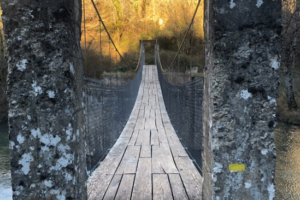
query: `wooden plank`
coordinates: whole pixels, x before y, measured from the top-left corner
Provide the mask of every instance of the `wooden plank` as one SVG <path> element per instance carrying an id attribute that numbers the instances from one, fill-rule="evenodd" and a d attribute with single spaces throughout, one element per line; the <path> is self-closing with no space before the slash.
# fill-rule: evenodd
<path id="1" fill-rule="evenodd" d="M 155 98 L 155 94 L 152 94 L 152 95 L 149 100 L 149 104 L 151 107 L 155 105 L 156 105 Z"/>
<path id="2" fill-rule="evenodd" d="M 156 118 L 160 118 L 161 120 L 161 113 L 160 109 L 156 109 L 155 112 L 155 116 Z"/>
<path id="3" fill-rule="evenodd" d="M 150 116 L 150 109 L 152 108 L 147 108 L 147 107 L 146 105 L 145 110 L 144 118 L 149 118 Z"/>
<path id="4" fill-rule="evenodd" d="M 152 200 L 152 190 L 151 171 L 151 158 L 140 158 L 139 160 L 138 167 L 134 184 L 132 195 L 132 200 Z"/>
<path id="5" fill-rule="evenodd" d="M 162 145 L 160 146 L 152 146 L 152 173 L 179 173 L 173 159 L 170 149 L 168 145 Z"/>
<path id="6" fill-rule="evenodd" d="M 139 130 L 139 132 L 137 140 L 135 145 L 145 145 L 147 146 L 148 145 L 149 147 L 150 143 L 150 130 Z"/>
<path id="7" fill-rule="evenodd" d="M 129 128 L 127 125 L 123 130 L 120 136 L 120 138 L 130 138 L 133 132 L 133 128 Z"/>
<path id="8" fill-rule="evenodd" d="M 142 103 L 147 104 L 149 103 L 149 100 L 148 96 L 143 96 Z"/>
<path id="9" fill-rule="evenodd" d="M 108 154 L 106 158 L 109 157 L 118 157 L 123 156 L 125 150 L 128 143 L 130 139 L 131 138 L 119 138 L 114 145 Z"/>
<path id="10" fill-rule="evenodd" d="M 168 140 L 164 129 L 158 129 L 158 136 L 160 145 L 163 144 L 167 145 L 168 143 L 169 145 Z"/>
<path id="11" fill-rule="evenodd" d="M 152 128 L 151 133 L 151 145 L 159 145 L 160 144 L 159 141 L 158 132 L 155 128 L 154 131 Z"/>
<path id="12" fill-rule="evenodd" d="M 87 184 L 88 200 L 95 200 L 102 199 L 113 177 L 113 175 L 111 174 L 101 174 L 99 173 L 91 177 L 90 178 Z M 98 183 L 100 182 L 101 184 Z"/>
<path id="13" fill-rule="evenodd" d="M 141 147 L 141 151 L 140 156 L 141 157 L 151 158 L 151 146 L 145 146 L 145 145 Z"/>
<path id="14" fill-rule="evenodd" d="M 188 155 L 184 148 L 180 143 L 179 145 L 177 144 L 175 145 L 170 145 L 171 150 L 173 157 L 179 157 L 177 156 L 182 157 L 188 157 Z"/>
<path id="15" fill-rule="evenodd" d="M 153 118 L 146 118 L 145 127 L 145 129 L 157 129 L 155 123 L 155 119 Z"/>
<path id="16" fill-rule="evenodd" d="M 118 200 L 130 200 L 131 196 L 131 194 L 133 186 L 134 179 L 135 175 L 133 174 L 124 174 L 121 181 L 120 186 L 119 188 L 115 199 Z"/>
<path id="17" fill-rule="evenodd" d="M 140 146 L 128 146 L 120 164 L 117 170 L 116 174 L 134 173 L 136 173 L 136 169 L 140 152 Z"/>
<path id="18" fill-rule="evenodd" d="M 137 118 L 134 118 L 130 117 L 128 121 L 128 123 L 134 123 L 135 124 L 137 120 Z"/>
<path id="19" fill-rule="evenodd" d="M 155 118 L 155 110 L 154 109 L 150 109 L 150 118 L 156 119 Z"/>
<path id="20" fill-rule="evenodd" d="M 173 200 L 173 198 L 171 190 L 170 185 L 167 174 L 153 174 L 153 200 L 159 200 L 163 199 L 164 200 Z"/>
<path id="21" fill-rule="evenodd" d="M 174 157 L 175 161 L 180 173 L 185 189 L 186 187 L 187 194 L 190 199 L 197 199 L 201 200 L 202 198 L 202 178 L 200 174 L 192 162 L 189 157 Z"/>
<path id="22" fill-rule="evenodd" d="M 122 175 L 116 174 L 113 178 L 109 186 L 103 199 L 106 200 L 110 200 L 115 198 L 117 191 L 121 181 Z"/>
<path id="23" fill-rule="evenodd" d="M 145 118 L 138 118 L 136 124 L 135 129 L 144 129 L 145 127 Z"/>
<path id="24" fill-rule="evenodd" d="M 185 190 L 181 179 L 179 174 L 168 174 L 173 194 L 174 198 L 174 200 L 188 200 L 188 197 Z"/>
<path id="25" fill-rule="evenodd" d="M 114 174 L 120 163 L 122 158 L 122 156 L 117 156 L 119 157 L 106 157 L 105 160 L 103 160 L 100 164 L 100 165 L 96 170 L 100 172 L 100 173 L 109 174 Z"/>
<path id="26" fill-rule="evenodd" d="M 128 145 L 129 138 L 119 138 L 104 160 L 100 163 L 99 167 L 95 170 L 94 174 L 100 173 L 105 174 L 114 174 L 116 170 L 120 163 L 126 149 L 127 143 Z"/>
<path id="27" fill-rule="evenodd" d="M 134 131 L 131 138 L 130 139 L 130 140 L 128 144 L 129 145 L 135 145 L 138 135 L 139 130 L 138 132 L 138 130 L 134 130 Z"/>
<path id="28" fill-rule="evenodd" d="M 127 122 L 126 126 L 124 126 L 128 128 L 126 129 L 134 129 L 136 122 L 131 123 L 133 122 Z"/>
<path id="29" fill-rule="evenodd" d="M 144 109 L 140 109 L 139 111 L 138 118 L 144 118 L 145 110 Z"/>
<path id="30" fill-rule="evenodd" d="M 164 129 L 163 123 L 161 118 L 157 118 L 155 119 L 156 123 L 156 127 L 159 131 L 159 129 Z"/>

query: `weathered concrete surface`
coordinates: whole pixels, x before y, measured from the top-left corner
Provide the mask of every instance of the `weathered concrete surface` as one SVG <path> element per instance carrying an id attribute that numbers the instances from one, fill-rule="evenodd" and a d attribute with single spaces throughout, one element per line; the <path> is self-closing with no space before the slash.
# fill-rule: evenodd
<path id="1" fill-rule="evenodd" d="M 280 51 L 281 13 L 281 0 L 258 0 L 254 1 L 246 0 L 206 0 L 205 7 L 206 61 L 205 71 L 203 113 L 204 126 L 203 159 L 204 187 L 203 191 L 204 199 L 245 199 L 249 200 L 256 199 L 273 199 L 275 194 L 274 177 L 276 155 L 274 141 L 275 112 L 278 82 L 278 69 L 280 61 L 279 55 Z M 245 171 L 238 172 L 229 170 L 229 164 L 245 164 Z"/>
<path id="2" fill-rule="evenodd" d="M 8 79 L 9 113 L 9 121 L 11 164 L 13 195 L 13 199 L 86 199 L 86 164 L 84 148 L 84 126 L 82 92 L 83 75 L 81 53 L 79 42 L 80 38 L 81 6 L 81 1 L 59 0 L 30 1 L 26 0 L 3 0 L 2 4 L 4 29 L 8 51 L 8 62 L 9 66 Z"/>

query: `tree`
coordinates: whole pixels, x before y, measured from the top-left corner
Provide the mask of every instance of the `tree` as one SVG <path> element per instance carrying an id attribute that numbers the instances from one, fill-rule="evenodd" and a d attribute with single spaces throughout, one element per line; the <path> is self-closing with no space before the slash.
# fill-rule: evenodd
<path id="1" fill-rule="evenodd" d="M 285 91 L 289 110 L 297 110 L 298 106 L 295 100 L 294 90 L 293 85 L 292 70 L 294 66 L 295 61 L 296 47 L 298 45 L 300 33 L 299 31 L 300 25 L 300 18 L 299 14 L 300 8 L 300 0 L 283 0 L 282 15 L 282 23 L 283 27 L 282 38 L 282 48 L 281 52 L 282 62 L 281 64 L 284 76 Z"/>

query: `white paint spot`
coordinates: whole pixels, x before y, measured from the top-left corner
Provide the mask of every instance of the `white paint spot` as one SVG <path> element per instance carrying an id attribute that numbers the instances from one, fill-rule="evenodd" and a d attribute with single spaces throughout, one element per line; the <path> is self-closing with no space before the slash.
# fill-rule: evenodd
<path id="1" fill-rule="evenodd" d="M 67 166 L 73 162 L 74 158 L 73 154 L 64 154 L 64 157 L 59 158 L 56 163 L 57 164 L 49 169 L 51 170 L 61 170 L 62 168 Z"/>
<path id="2" fill-rule="evenodd" d="M 49 151 L 50 150 L 48 146 L 42 146 L 41 148 L 43 152 Z"/>
<path id="3" fill-rule="evenodd" d="M 17 162 L 22 165 L 22 169 L 21 170 L 23 171 L 24 175 L 27 175 L 29 173 L 30 169 L 30 162 L 33 161 L 33 157 L 32 157 L 31 153 L 27 153 L 29 154 L 24 154 L 22 155 L 22 159 Z"/>
<path id="4" fill-rule="evenodd" d="M 33 11 L 29 11 L 31 12 L 29 14 L 32 19 L 34 19 L 34 16 L 32 15 Z"/>
<path id="5" fill-rule="evenodd" d="M 50 179 L 49 181 L 45 180 L 44 182 L 45 186 L 50 187 L 52 187 L 52 181 Z"/>
<path id="6" fill-rule="evenodd" d="M 277 105 L 276 101 L 277 100 L 273 98 L 269 96 L 268 95 L 268 99 L 271 104 L 273 104 Z"/>
<path id="7" fill-rule="evenodd" d="M 217 181 L 217 176 L 212 175 L 214 183 L 215 182 Z"/>
<path id="8" fill-rule="evenodd" d="M 252 186 L 251 181 L 247 181 L 246 183 L 245 181 L 245 188 L 247 189 L 251 187 Z"/>
<path id="9" fill-rule="evenodd" d="M 31 120 L 31 116 L 29 114 L 27 117 L 28 120 Z"/>
<path id="10" fill-rule="evenodd" d="M 266 155 L 268 153 L 268 149 L 262 149 L 261 152 L 262 155 Z"/>
<path id="11" fill-rule="evenodd" d="M 70 62 L 70 70 L 73 75 L 75 75 L 75 70 L 73 64 L 73 63 Z"/>
<path id="12" fill-rule="evenodd" d="M 270 186 L 269 184 L 267 189 L 268 189 L 269 196 L 269 200 L 273 200 L 275 196 L 275 191 L 274 184 L 270 184 Z"/>
<path id="13" fill-rule="evenodd" d="M 241 95 L 240 93 L 241 98 L 242 98 L 246 100 L 251 97 L 252 97 L 252 94 L 247 91 L 249 90 L 242 90 Z"/>
<path id="14" fill-rule="evenodd" d="M 70 147 L 67 145 L 60 144 L 58 147 L 58 149 L 62 152 L 66 152 L 66 150 L 70 150 Z"/>
<path id="15" fill-rule="evenodd" d="M 55 95 L 54 91 L 47 91 L 47 93 L 49 98 L 54 98 L 55 96 Z"/>
<path id="16" fill-rule="evenodd" d="M 17 138 L 18 143 L 21 144 L 25 141 L 25 139 L 22 135 L 18 135 Z"/>
<path id="17" fill-rule="evenodd" d="M 36 186 L 36 184 L 32 184 L 31 183 L 30 188 L 35 188 Z"/>
<path id="18" fill-rule="evenodd" d="M 214 166 L 213 170 L 215 174 L 220 173 L 221 173 L 223 167 L 222 164 L 221 164 L 217 162 L 215 162 L 215 168 Z"/>
<path id="19" fill-rule="evenodd" d="M 33 87 L 35 96 L 40 95 L 38 94 L 42 94 L 42 88 L 39 86 L 37 86 L 37 82 L 35 81 L 33 81 L 32 86 Z"/>
<path id="20" fill-rule="evenodd" d="M 257 1 L 256 5 L 258 9 L 263 3 L 263 1 L 261 0 L 257 0 Z"/>
<path id="21" fill-rule="evenodd" d="M 24 71 L 26 69 L 27 59 L 24 59 L 22 60 L 16 64 L 16 67 L 19 69 L 17 70 Z"/>
<path id="22" fill-rule="evenodd" d="M 14 100 L 10 103 L 12 104 L 16 104 L 18 102 Z"/>
<path id="23" fill-rule="evenodd" d="M 69 124 L 67 130 L 66 129 L 67 140 L 70 140 L 71 136 L 73 130 L 70 123 Z"/>
<path id="24" fill-rule="evenodd" d="M 65 200 L 66 199 L 64 190 L 62 193 L 63 193 L 62 195 L 61 192 L 58 190 L 51 190 L 50 193 L 51 194 L 55 195 L 57 200 Z"/>
<path id="25" fill-rule="evenodd" d="M 41 133 L 39 128 L 37 129 L 31 129 L 31 135 L 36 138 L 39 137 L 41 137 Z"/>
<path id="26" fill-rule="evenodd" d="M 270 65 L 273 69 L 277 70 L 278 68 L 279 70 L 280 64 L 277 60 L 277 55 L 276 57 L 271 59 L 270 61 Z"/>
<path id="27" fill-rule="evenodd" d="M 65 178 L 67 181 L 71 181 L 72 180 L 72 176 L 68 173 L 65 174 Z"/>
<path id="28" fill-rule="evenodd" d="M 230 3 L 230 8 L 232 9 L 237 5 L 232 1 L 234 0 L 231 0 Z"/>
<path id="29" fill-rule="evenodd" d="M 34 151 L 32 150 L 36 149 L 34 147 L 30 147 L 30 150 Z"/>
<path id="30" fill-rule="evenodd" d="M 12 149 L 13 149 L 13 148 L 15 145 L 16 144 L 12 141 L 10 141 L 9 144 L 9 148 Z"/>
<path id="31" fill-rule="evenodd" d="M 48 134 L 44 134 L 40 139 L 40 141 L 46 145 L 50 146 L 51 145 L 56 146 L 57 143 L 61 141 L 61 138 L 59 136 L 53 137 L 53 135 Z"/>

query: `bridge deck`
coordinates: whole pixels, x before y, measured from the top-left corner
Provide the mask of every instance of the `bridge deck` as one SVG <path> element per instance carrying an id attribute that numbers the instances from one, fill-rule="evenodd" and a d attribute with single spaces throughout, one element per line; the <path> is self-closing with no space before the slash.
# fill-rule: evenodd
<path id="1" fill-rule="evenodd" d="M 111 199 L 131 199 L 135 200 L 166 199 L 176 199 L 180 200 L 189 199 L 202 199 L 202 178 L 181 144 L 176 134 L 166 111 L 158 78 L 157 70 L 156 66 L 144 66 L 142 80 L 135 106 L 127 123 L 119 138 L 105 159 L 95 171 L 89 179 L 88 184 L 88 200 Z"/>

